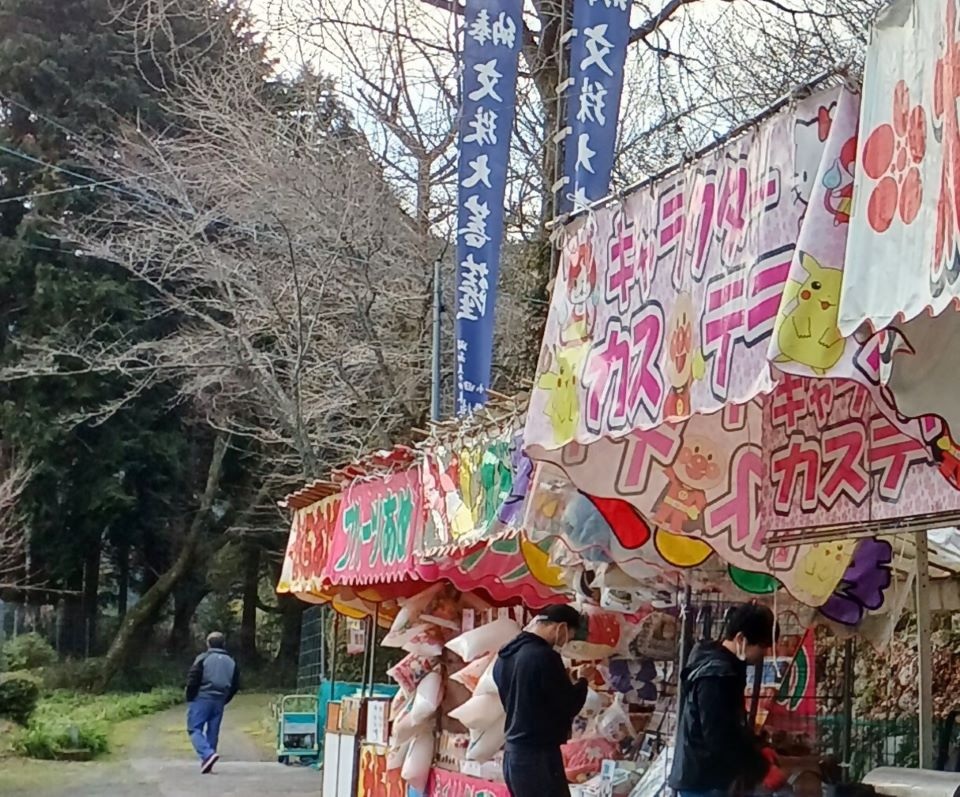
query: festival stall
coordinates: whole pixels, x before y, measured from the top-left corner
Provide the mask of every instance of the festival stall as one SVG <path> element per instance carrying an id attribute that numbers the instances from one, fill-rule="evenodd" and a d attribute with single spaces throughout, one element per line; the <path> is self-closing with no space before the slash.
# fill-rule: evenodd
<path id="1" fill-rule="evenodd" d="M 561 258 L 525 429 L 526 452 L 538 463 L 524 525 L 574 583 L 596 590 L 603 601 L 643 601 L 673 594 L 687 616 L 702 613 L 736 587 L 793 613 L 801 631 L 820 621 L 854 631 L 890 600 L 894 555 L 908 543 L 923 575 L 929 551 L 926 536 L 904 544 L 895 534 L 905 522 L 960 511 L 958 482 L 945 455 L 949 433 L 941 417 L 904 418 L 883 383 L 884 371 L 899 343 L 887 332 L 855 337 L 842 332 L 838 316 L 857 162 L 860 95 L 840 80 L 840 85 L 787 98 L 768 117 L 745 126 L 686 166 L 591 207 L 568 222 L 561 233 Z M 809 662 L 809 641 L 800 633 L 796 646 Z"/>
<path id="2" fill-rule="evenodd" d="M 498 648 L 529 620 L 528 611 L 566 599 L 557 592 L 558 574 L 534 546 L 527 546 L 517 523 L 529 475 L 529 461 L 519 455 L 519 422 L 516 418 L 491 425 L 480 434 L 477 418 L 467 435 L 448 435 L 416 450 L 402 447 L 372 455 L 332 474 L 329 481 L 316 482 L 286 498 L 285 505 L 294 513 L 279 589 L 311 602 L 328 604 L 339 614 L 389 629 L 383 645 L 403 649 L 407 656 L 389 671 L 398 686 L 396 700 L 384 702 L 367 692 L 330 701 L 324 761 L 324 794 L 382 797 L 400 793 L 435 793 L 438 787 L 464 789 L 486 775 L 492 790 L 503 789 L 498 767 L 499 745 L 488 752 L 494 762 L 483 771 L 481 761 L 465 766 L 470 731 L 448 718 L 471 693 L 451 678 L 465 662 L 445 645 L 466 631 L 491 634 Z M 472 646 L 462 650 L 476 663 Z M 371 674 L 376 653 L 369 650 Z"/>

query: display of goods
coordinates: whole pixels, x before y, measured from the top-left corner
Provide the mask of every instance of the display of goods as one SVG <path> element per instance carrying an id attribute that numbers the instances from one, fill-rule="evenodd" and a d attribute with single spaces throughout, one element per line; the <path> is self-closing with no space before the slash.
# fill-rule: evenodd
<path id="1" fill-rule="evenodd" d="M 419 623 L 419 617 L 443 588 L 444 584 L 435 584 L 403 602 L 402 606 L 388 633 L 381 642 L 384 647 L 402 647 L 410 638 L 412 629 Z"/>
<path id="2" fill-rule="evenodd" d="M 520 627 L 514 620 L 507 618 L 502 618 L 459 635 L 447 643 L 446 647 L 456 654 L 463 660 L 468 663 L 488 654 L 496 652 L 520 633 Z"/>
<path id="3" fill-rule="evenodd" d="M 435 735 L 431 730 L 419 734 L 412 740 L 401 770 L 401 776 L 406 783 L 418 791 L 423 792 L 426 786 L 433 760 L 435 748 Z"/>
<path id="4" fill-rule="evenodd" d="M 386 764 L 388 772 L 401 769 L 408 753 L 411 744 L 411 740 L 407 740 L 406 742 L 398 744 L 391 744 L 388 750 Z"/>
<path id="5" fill-rule="evenodd" d="M 562 650 L 564 657 L 578 661 L 595 661 L 607 658 L 617 652 L 624 637 L 624 623 L 629 624 L 625 616 L 615 612 L 606 611 L 592 606 L 585 606 L 580 609 L 583 620 L 580 628 L 573 639 Z"/>
<path id="6" fill-rule="evenodd" d="M 417 687 L 410 715 L 413 722 L 418 725 L 426 722 L 436 714 L 442 700 L 443 688 L 443 679 L 439 672 L 431 672 L 424 677 Z"/>
<path id="7" fill-rule="evenodd" d="M 450 712 L 449 716 L 471 730 L 481 730 L 489 727 L 502 716 L 504 712 L 499 697 L 495 695 L 476 695 L 461 706 Z"/>
<path id="8" fill-rule="evenodd" d="M 612 759 L 617 755 L 618 749 L 615 743 L 600 736 L 591 736 L 572 741 L 562 747 L 565 773 L 569 782 L 581 782 L 590 778 L 599 772 L 604 759 Z"/>
<path id="9" fill-rule="evenodd" d="M 596 724 L 597 733 L 602 737 L 614 743 L 618 743 L 626 738 L 635 734 L 629 715 L 623 703 L 622 695 L 617 694 L 610 706 L 597 717 Z"/>
<path id="10" fill-rule="evenodd" d="M 636 628 L 636 633 L 629 643 L 628 652 L 634 658 L 645 658 L 657 661 L 671 661 L 676 658 L 678 643 L 678 622 L 676 617 L 663 612 L 654 612 L 642 620 Z"/>
<path id="11" fill-rule="evenodd" d="M 461 684 L 471 692 L 475 692 L 478 684 L 481 678 L 494 659 L 492 653 L 475 660 L 451 675 L 451 679 Z"/>
<path id="12" fill-rule="evenodd" d="M 387 671 L 387 675 L 398 684 L 404 694 L 413 694 L 425 676 L 436 668 L 438 662 L 437 658 L 410 654 Z"/>
<path id="13" fill-rule="evenodd" d="M 506 735 L 505 729 L 506 715 L 502 715 L 488 727 L 482 730 L 472 730 L 470 734 L 470 743 L 466 755 L 466 760 L 481 763 L 489 761 L 502 749 L 505 743 Z"/>
<path id="14" fill-rule="evenodd" d="M 474 694 L 478 696 L 483 695 L 495 695 L 499 698 L 499 691 L 494 678 L 494 670 L 499 657 L 493 656 L 483 674 L 479 680 L 476 688 Z"/>
<path id="15" fill-rule="evenodd" d="M 438 657 L 442 654 L 444 643 L 444 634 L 441 628 L 432 624 L 418 624 L 412 631 L 412 636 L 400 647 L 408 653 L 424 657 Z"/>

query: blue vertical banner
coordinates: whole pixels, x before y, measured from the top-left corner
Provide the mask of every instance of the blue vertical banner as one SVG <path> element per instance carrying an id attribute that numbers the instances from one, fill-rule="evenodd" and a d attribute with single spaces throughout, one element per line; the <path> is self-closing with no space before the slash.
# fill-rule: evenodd
<path id="1" fill-rule="evenodd" d="M 626 53 L 629 45 L 631 0 L 574 0 L 572 39 L 570 49 L 569 77 L 562 89 L 566 97 L 567 118 L 563 178 L 559 208 L 561 213 L 579 209 L 608 195 L 614 159 Z"/>
<path id="2" fill-rule="evenodd" d="M 456 306 L 457 412 L 462 415 L 485 403 L 491 376 L 495 310 L 501 245 L 504 231 L 504 201 L 511 137 L 515 115 L 518 60 L 522 37 L 522 0 L 465 0 L 462 88 L 463 103 L 459 134 L 459 142 Z"/>

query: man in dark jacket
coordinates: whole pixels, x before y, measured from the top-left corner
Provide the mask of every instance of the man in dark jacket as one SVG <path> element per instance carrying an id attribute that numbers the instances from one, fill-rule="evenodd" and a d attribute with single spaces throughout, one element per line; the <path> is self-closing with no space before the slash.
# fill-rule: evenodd
<path id="1" fill-rule="evenodd" d="M 669 785 L 679 792 L 680 797 L 724 797 L 735 782 L 742 779 L 752 786 L 762 781 L 768 786 L 779 789 L 783 784 L 779 771 L 768 762 L 748 724 L 745 706 L 746 664 L 761 666 L 775 636 L 775 620 L 770 608 L 747 603 L 734 609 L 728 617 L 722 642 L 700 642 L 693 650 L 687 665 L 682 672 L 680 725 Z"/>
<path id="2" fill-rule="evenodd" d="M 188 673 L 186 689 L 188 734 L 201 762 L 201 773 L 209 774 L 219 759 L 217 752 L 219 734 L 225 707 L 239 690 L 239 668 L 231 656 L 226 652 L 224 634 L 214 631 L 207 636 L 207 650 L 196 658 Z"/>
<path id="3" fill-rule="evenodd" d="M 560 748 L 570 737 L 573 719 L 582 710 L 587 694 L 587 683 L 584 679 L 572 684 L 558 651 L 574 636 L 581 622 L 580 614 L 570 606 L 556 605 L 543 610 L 526 630 L 500 650 L 493 675 L 506 713 L 505 779 L 512 797 L 570 797 Z"/>

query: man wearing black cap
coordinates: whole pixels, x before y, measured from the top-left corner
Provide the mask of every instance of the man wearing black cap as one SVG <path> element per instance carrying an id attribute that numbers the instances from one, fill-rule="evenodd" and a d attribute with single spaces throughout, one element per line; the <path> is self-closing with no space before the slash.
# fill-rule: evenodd
<path id="1" fill-rule="evenodd" d="M 559 651 L 575 634 L 581 622 L 581 615 L 569 605 L 555 605 L 544 609 L 526 630 L 500 650 L 493 675 L 506 713 L 505 779 L 512 797 L 570 797 L 560 748 L 569 740 L 573 719 L 582 709 L 587 696 L 587 682 L 582 679 L 575 684 L 570 681 Z"/>

